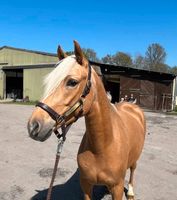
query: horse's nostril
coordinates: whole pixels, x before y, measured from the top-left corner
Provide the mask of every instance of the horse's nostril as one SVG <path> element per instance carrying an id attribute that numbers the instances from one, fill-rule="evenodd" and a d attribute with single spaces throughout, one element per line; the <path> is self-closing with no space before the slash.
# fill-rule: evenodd
<path id="1" fill-rule="evenodd" d="M 33 125 L 34 130 L 38 129 L 39 127 L 39 123 L 38 122 L 34 122 Z"/>
<path id="2" fill-rule="evenodd" d="M 37 121 L 32 121 L 34 122 L 29 122 L 28 125 L 28 130 L 29 134 L 35 136 L 39 133 L 40 127 L 40 123 Z"/>

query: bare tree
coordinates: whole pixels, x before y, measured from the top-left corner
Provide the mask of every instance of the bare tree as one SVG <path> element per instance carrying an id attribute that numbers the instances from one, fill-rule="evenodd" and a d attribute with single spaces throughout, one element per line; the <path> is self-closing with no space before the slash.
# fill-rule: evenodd
<path id="1" fill-rule="evenodd" d="M 96 52 L 92 49 L 88 48 L 82 48 L 82 50 L 84 54 L 87 59 L 93 61 L 98 62 L 99 60 L 97 57 L 97 56 Z M 68 55 L 72 55 L 75 53 L 72 51 L 67 51 L 66 54 Z"/>
<path id="2" fill-rule="evenodd" d="M 74 51 L 66 51 L 66 54 L 69 56 L 74 54 Z"/>
<path id="3" fill-rule="evenodd" d="M 161 45 L 157 43 L 154 43 L 152 44 L 148 47 L 145 55 L 145 59 L 148 66 L 150 70 L 159 71 L 160 71 L 165 68 L 165 64 L 166 54 L 165 50 Z"/>
<path id="4" fill-rule="evenodd" d="M 145 69 L 145 58 L 141 55 L 137 55 L 134 60 L 133 62 L 133 66 L 136 68 L 141 69 Z"/>
<path id="5" fill-rule="evenodd" d="M 175 67 L 170 68 L 170 73 L 177 75 L 177 66 L 173 66 Z"/>
<path id="6" fill-rule="evenodd" d="M 85 55 L 87 59 L 93 61 L 98 62 L 99 60 L 96 53 L 93 49 L 87 48 L 83 48 L 82 50 Z"/>
<path id="7" fill-rule="evenodd" d="M 125 53 L 121 52 L 117 52 L 112 58 L 114 63 L 121 66 L 132 66 L 133 62 L 131 56 Z"/>
<path id="8" fill-rule="evenodd" d="M 100 60 L 102 61 L 102 62 L 106 64 L 113 64 L 114 62 L 113 61 L 113 57 L 109 54 L 108 54 Z"/>

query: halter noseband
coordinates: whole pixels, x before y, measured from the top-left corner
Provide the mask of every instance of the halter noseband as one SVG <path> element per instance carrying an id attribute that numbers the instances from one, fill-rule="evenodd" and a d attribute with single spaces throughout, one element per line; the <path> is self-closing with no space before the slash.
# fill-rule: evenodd
<path id="1" fill-rule="evenodd" d="M 58 139 L 62 136 L 65 141 L 65 136 L 67 131 L 66 130 L 67 127 L 78 119 L 81 115 L 83 111 L 83 104 L 85 97 L 89 94 L 91 86 L 91 67 L 89 63 L 88 66 L 88 73 L 87 82 L 83 91 L 78 101 L 65 112 L 63 113 L 65 114 L 60 115 L 49 106 L 47 104 L 40 102 L 39 101 L 36 105 L 36 107 L 39 107 L 48 113 L 51 118 L 56 122 L 54 130 L 54 132 Z M 57 128 L 59 124 L 61 125 L 62 133 L 62 134 L 59 133 L 57 129 Z M 77 115 L 72 116 L 73 113 L 79 109 L 80 107 L 80 109 Z M 74 117 L 74 120 L 71 120 L 72 117 Z"/>

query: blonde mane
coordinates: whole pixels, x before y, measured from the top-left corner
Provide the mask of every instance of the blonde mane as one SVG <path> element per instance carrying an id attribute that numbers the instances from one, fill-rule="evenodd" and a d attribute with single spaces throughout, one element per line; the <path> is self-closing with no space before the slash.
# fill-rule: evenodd
<path id="1" fill-rule="evenodd" d="M 73 56 L 69 56 L 62 60 L 57 63 L 55 69 L 51 72 L 45 77 L 43 82 L 44 86 L 44 90 L 43 99 L 47 98 L 59 85 L 62 81 L 69 73 L 72 68 L 76 63 L 75 55 L 71 55 Z"/>

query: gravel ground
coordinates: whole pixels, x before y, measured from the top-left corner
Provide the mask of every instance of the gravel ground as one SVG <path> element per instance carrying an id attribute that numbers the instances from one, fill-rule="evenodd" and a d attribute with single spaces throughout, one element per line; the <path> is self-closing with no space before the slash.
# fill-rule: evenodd
<path id="1" fill-rule="evenodd" d="M 28 136 L 26 127 L 27 121 L 34 107 L 32 106 L 27 106 L 7 104 L 0 104 L 0 162 L 0 200 L 45 200 L 45 197 L 52 173 L 55 156 L 57 141 L 54 135 L 44 143 L 37 142 L 29 138 Z M 137 168 L 135 178 L 135 192 L 137 200 L 145 200 L 149 199 L 156 200 L 177 200 L 177 122 L 177 116 L 171 116 L 158 113 L 146 112 L 145 113 L 147 120 L 147 133 L 144 149 Z M 79 183 L 79 174 L 77 167 L 76 157 L 78 148 L 85 129 L 84 120 L 81 119 L 73 125 L 67 137 L 64 147 L 59 165 L 59 171 L 57 175 L 53 190 L 53 196 L 52 200 L 56 200 L 60 199 L 65 200 L 75 200 L 82 199 L 82 194 Z M 104 187 L 94 187 L 94 200 L 110 200 L 111 198 Z"/>

